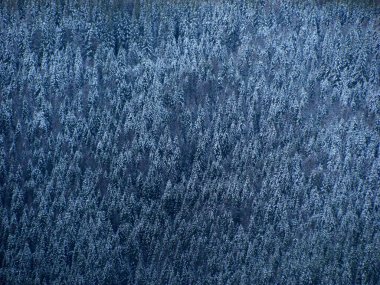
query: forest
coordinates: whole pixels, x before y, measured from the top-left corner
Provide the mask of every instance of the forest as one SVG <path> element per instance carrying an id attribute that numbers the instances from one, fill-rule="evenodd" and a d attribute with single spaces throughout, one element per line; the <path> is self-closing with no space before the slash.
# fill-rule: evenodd
<path id="1" fill-rule="evenodd" d="M 0 4 L 0 284 L 222 284 L 380 284 L 380 6 L 371 1 L 221 0 L 178 1 L 150 0 L 2 0 Z"/>

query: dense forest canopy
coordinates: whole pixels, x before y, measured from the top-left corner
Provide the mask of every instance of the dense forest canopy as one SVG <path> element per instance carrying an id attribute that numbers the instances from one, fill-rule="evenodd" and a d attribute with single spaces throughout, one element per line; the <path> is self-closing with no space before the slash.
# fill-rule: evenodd
<path id="1" fill-rule="evenodd" d="M 380 11 L 374 0 L 363 6 L 351 1 L 79 1 L 4 0 L 0 7 L 0 284 L 380 284 Z"/>

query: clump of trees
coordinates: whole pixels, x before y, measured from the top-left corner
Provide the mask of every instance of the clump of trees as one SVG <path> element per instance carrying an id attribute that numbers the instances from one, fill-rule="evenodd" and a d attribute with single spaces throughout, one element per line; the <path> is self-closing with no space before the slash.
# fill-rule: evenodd
<path id="1" fill-rule="evenodd" d="M 165 1 L 82 1 L 81 6 L 69 1 L 26 1 L 3 1 L 0 7 L 0 192 L 0 283 L 13 284 L 378 284 L 380 280 L 380 58 L 379 9 L 373 6 L 285 1 L 236 1 L 173 3 Z"/>

